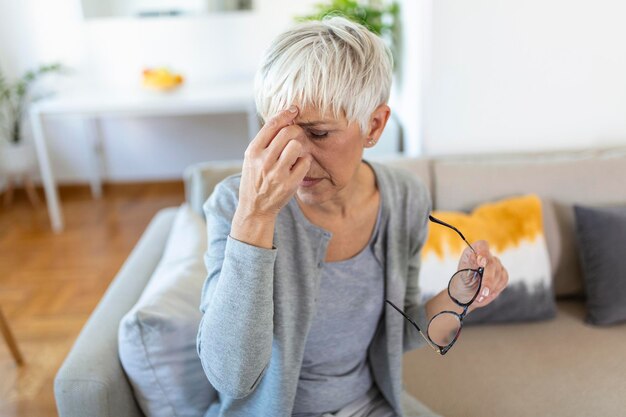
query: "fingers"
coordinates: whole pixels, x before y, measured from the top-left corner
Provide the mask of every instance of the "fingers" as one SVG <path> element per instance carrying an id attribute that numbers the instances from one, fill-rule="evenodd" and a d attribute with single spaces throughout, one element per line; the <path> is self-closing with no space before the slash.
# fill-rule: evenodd
<path id="1" fill-rule="evenodd" d="M 509 279 L 508 272 L 501 263 L 500 259 L 492 255 L 490 251 L 488 242 L 484 240 L 480 240 L 471 244 L 476 254 L 471 253 L 470 263 L 475 264 L 484 268 L 480 292 L 476 298 L 475 302 L 478 307 L 485 306 L 498 297 L 508 284 Z"/>
<path id="2" fill-rule="evenodd" d="M 249 146 L 252 149 L 259 151 L 265 149 L 272 141 L 279 131 L 285 127 L 290 125 L 298 114 L 298 109 L 295 105 L 289 108 L 280 112 L 265 123 L 251 142 Z"/>
<path id="3" fill-rule="evenodd" d="M 305 134 L 302 128 L 296 125 L 291 125 L 281 129 L 275 137 L 271 142 L 266 149 L 267 154 L 265 159 L 268 163 L 272 163 L 276 162 L 279 158 L 284 149 L 289 142 L 297 138 L 302 134 Z"/>
<path id="4" fill-rule="evenodd" d="M 303 148 L 302 144 L 295 140 L 290 140 L 284 148 L 278 159 L 277 164 L 278 168 L 285 173 L 285 170 L 290 171 L 297 161 L 300 156 L 302 156 Z"/>
<path id="5" fill-rule="evenodd" d="M 298 158 L 292 168 L 291 174 L 291 178 L 298 182 L 302 180 L 306 175 L 309 170 L 311 163 L 312 159 L 309 155 L 302 157 Z"/>
<path id="6" fill-rule="evenodd" d="M 472 246 L 476 254 L 476 261 L 478 265 L 484 268 L 488 265 L 490 260 L 492 256 L 489 249 L 489 245 L 487 241 L 483 240 L 480 240 L 473 243 Z"/>
<path id="7" fill-rule="evenodd" d="M 303 147 L 297 140 L 290 140 L 280 155 L 277 165 L 280 170 L 287 170 L 289 178 L 296 185 L 304 178 L 310 167 L 312 159 L 310 155 L 302 155 Z"/>
<path id="8" fill-rule="evenodd" d="M 493 292 L 493 296 L 494 298 L 498 297 L 503 290 L 507 287 L 509 281 L 509 277 L 508 272 L 505 267 L 501 264 L 500 260 L 496 258 L 498 262 L 500 269 L 497 275 L 499 281 L 494 285 Z"/>
<path id="9" fill-rule="evenodd" d="M 486 267 L 492 255 L 489 250 L 489 246 L 487 242 L 483 240 L 473 242 L 470 247 L 465 248 L 462 254 L 459 264 L 460 269 L 464 268 L 468 268 L 475 269 L 479 267 Z"/>
<path id="10" fill-rule="evenodd" d="M 476 301 L 481 304 L 486 304 L 497 298 L 507 285 L 508 283 L 508 273 L 502 264 L 499 258 L 490 255 L 489 265 L 484 269 L 481 292 L 477 298 Z"/>

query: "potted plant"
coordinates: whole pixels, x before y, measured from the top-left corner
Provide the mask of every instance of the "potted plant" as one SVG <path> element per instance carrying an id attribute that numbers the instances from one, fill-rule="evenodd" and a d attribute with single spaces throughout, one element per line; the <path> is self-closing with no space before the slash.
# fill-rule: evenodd
<path id="1" fill-rule="evenodd" d="M 27 175 L 36 167 L 36 158 L 35 151 L 32 145 L 25 143 L 23 125 L 30 103 L 42 98 L 44 95 L 34 96 L 31 91 L 36 81 L 48 74 L 65 72 L 66 68 L 59 63 L 38 66 L 35 70 L 27 71 L 22 77 L 11 83 L 5 77 L 0 70 L 0 170 L 8 176 L 8 195 L 10 200 L 14 177 Z M 28 189 L 32 201 L 33 191 Z M 29 177 L 24 180 L 30 185 Z"/>

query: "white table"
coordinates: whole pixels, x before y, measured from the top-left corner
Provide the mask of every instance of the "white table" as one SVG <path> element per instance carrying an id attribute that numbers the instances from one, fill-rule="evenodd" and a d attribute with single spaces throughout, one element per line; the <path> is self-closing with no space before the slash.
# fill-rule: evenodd
<path id="1" fill-rule="evenodd" d="M 102 150 L 99 122 L 101 117 L 110 117 L 169 116 L 220 113 L 247 113 L 249 138 L 253 138 L 259 128 L 259 121 L 256 115 L 253 93 L 253 84 L 249 83 L 231 83 L 202 87 L 192 87 L 185 84 L 175 91 L 167 92 L 148 91 L 138 87 L 135 91 L 116 92 L 98 91 L 85 91 L 78 94 L 60 96 L 35 103 L 30 110 L 30 117 L 35 145 L 41 173 L 51 225 L 54 232 L 61 232 L 64 227 L 64 222 L 55 181 L 47 148 L 43 125 L 45 117 L 58 117 L 77 116 L 85 121 L 94 149 Z M 93 196 L 98 199 L 102 193 L 102 184 L 100 171 L 101 163 L 101 155 L 93 153 L 93 168 L 90 182 Z"/>

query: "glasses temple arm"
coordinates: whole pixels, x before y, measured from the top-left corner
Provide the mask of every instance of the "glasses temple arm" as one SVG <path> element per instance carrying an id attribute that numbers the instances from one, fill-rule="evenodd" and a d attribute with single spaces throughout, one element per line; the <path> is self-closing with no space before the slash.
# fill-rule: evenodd
<path id="1" fill-rule="evenodd" d="M 419 327 L 411 317 L 410 317 L 403 311 L 393 303 L 390 301 L 386 299 L 385 301 L 389 304 L 414 326 L 429 345 L 439 353 L 440 353 L 440 348 L 434 345 L 433 344 L 424 334 Z"/>
<path id="2" fill-rule="evenodd" d="M 462 233 L 455 227 L 436 218 L 431 215 L 429 215 L 429 220 L 435 223 L 442 225 L 451 229 L 455 231 L 463 240 L 472 251 L 475 255 L 477 255 L 475 251 L 471 245 L 466 239 Z"/>

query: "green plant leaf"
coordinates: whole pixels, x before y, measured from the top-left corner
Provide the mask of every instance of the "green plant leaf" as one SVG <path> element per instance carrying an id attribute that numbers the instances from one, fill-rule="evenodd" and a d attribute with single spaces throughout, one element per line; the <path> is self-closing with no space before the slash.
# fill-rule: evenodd
<path id="1" fill-rule="evenodd" d="M 31 86 L 44 76 L 52 73 L 56 73 L 64 75 L 71 73 L 71 70 L 60 63 L 53 63 L 41 65 L 35 69 L 27 71 L 17 80 L 11 84 L 0 70 L 0 127 L 8 136 L 11 142 L 18 143 L 21 139 L 22 132 L 21 125 L 23 116 L 26 112 L 28 105 L 42 97 L 42 93 L 31 98 L 29 92 Z"/>
<path id="2" fill-rule="evenodd" d="M 398 36 L 397 29 L 397 25 L 399 17 L 399 6 L 396 1 L 364 0 L 360 1 L 354 0 L 331 0 L 326 3 L 317 3 L 314 7 L 314 12 L 309 15 L 295 17 L 295 21 L 300 21 L 321 20 L 327 17 L 339 15 L 363 25 L 377 35 L 387 39 L 395 59 L 397 56 L 396 45 Z"/>

